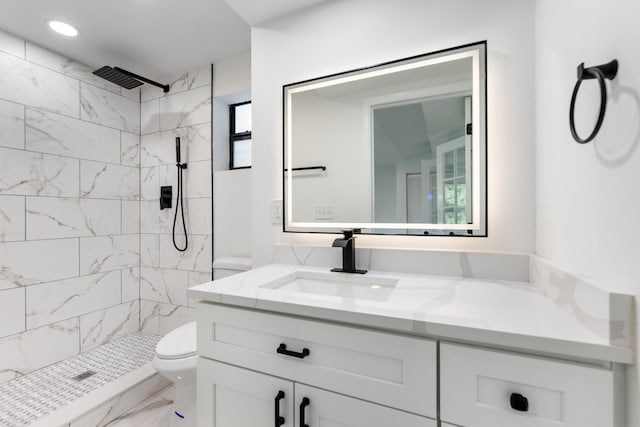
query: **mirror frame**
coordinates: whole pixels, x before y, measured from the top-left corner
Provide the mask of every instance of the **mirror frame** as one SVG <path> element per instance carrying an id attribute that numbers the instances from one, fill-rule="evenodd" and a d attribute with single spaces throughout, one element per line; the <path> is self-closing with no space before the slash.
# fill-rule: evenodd
<path id="1" fill-rule="evenodd" d="M 488 114 L 487 85 L 488 76 L 487 57 L 487 40 L 480 41 L 355 69 L 323 76 L 283 85 L 283 103 L 282 200 L 282 232 L 334 234 L 339 233 L 341 229 L 354 229 L 358 234 L 383 235 L 454 237 L 488 237 L 488 193 L 487 136 Z M 479 123 L 483 126 L 472 126 L 472 164 L 483 165 L 472 170 L 472 189 L 473 223 L 463 224 L 388 223 L 308 222 L 292 222 L 293 203 L 287 203 L 292 197 L 292 174 L 285 173 L 292 168 L 291 131 L 288 125 L 291 121 L 291 94 L 324 87 L 369 75 L 382 75 L 405 69 L 417 68 L 468 57 L 472 57 L 472 93 L 481 95 L 474 96 L 472 102 L 472 123 Z M 448 230 L 449 234 L 412 234 L 405 231 L 412 230 Z M 377 229 L 398 230 L 398 233 L 390 233 L 362 232 L 362 229 Z M 451 56 L 446 54 L 457 50 L 467 50 Z"/>

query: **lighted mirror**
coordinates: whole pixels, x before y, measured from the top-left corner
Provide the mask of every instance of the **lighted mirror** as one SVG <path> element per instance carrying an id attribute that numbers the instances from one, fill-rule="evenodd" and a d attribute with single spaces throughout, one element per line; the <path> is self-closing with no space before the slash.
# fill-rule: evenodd
<path id="1" fill-rule="evenodd" d="M 429 235 L 486 236 L 486 43 L 482 42 L 284 86 L 284 230 L 296 232 L 333 232 L 348 228 L 359 229 L 361 233 Z"/>

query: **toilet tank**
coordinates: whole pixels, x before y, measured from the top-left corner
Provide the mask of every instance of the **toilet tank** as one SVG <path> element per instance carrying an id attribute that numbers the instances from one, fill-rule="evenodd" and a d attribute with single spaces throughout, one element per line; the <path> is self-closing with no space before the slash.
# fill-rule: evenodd
<path id="1" fill-rule="evenodd" d="M 251 269 L 251 257 L 223 257 L 225 258 L 220 258 L 214 261 L 213 266 L 213 279 L 216 280 L 236 274 L 238 274 Z"/>

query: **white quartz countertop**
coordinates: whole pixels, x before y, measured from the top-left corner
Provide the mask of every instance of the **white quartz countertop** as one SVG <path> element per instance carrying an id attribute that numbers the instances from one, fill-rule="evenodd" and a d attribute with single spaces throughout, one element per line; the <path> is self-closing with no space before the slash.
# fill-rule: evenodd
<path id="1" fill-rule="evenodd" d="M 597 336 L 568 313 L 540 293 L 530 283 L 493 280 L 394 273 L 370 271 L 365 275 L 368 279 L 397 279 L 395 287 L 386 300 L 380 301 L 338 296 L 291 292 L 262 286 L 300 271 L 327 273 L 329 268 L 274 264 L 190 288 L 189 297 L 205 301 L 357 325 L 408 334 L 540 353 L 564 357 L 627 363 L 632 363 L 633 353 L 630 348 L 613 346 L 607 340 Z M 342 280 L 353 280 L 354 275 L 343 273 L 329 273 Z"/>

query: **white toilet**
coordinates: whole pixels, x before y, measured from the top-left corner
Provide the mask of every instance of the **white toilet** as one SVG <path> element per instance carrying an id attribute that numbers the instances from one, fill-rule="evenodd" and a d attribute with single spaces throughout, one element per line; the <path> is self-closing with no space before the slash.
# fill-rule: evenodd
<path id="1" fill-rule="evenodd" d="M 158 373 L 172 381 L 175 386 L 175 393 L 174 402 L 170 412 L 170 427 L 196 427 L 196 369 L 197 355 L 196 322 L 194 321 L 174 329 L 161 339 L 156 346 L 156 354 L 152 363 Z M 214 263 L 214 280 L 249 270 L 251 265 L 251 258 L 222 258 Z"/>
<path id="2" fill-rule="evenodd" d="M 154 367 L 160 374 L 173 382 L 175 386 L 174 402 L 170 412 L 170 427 L 185 426 L 196 427 L 196 404 L 195 381 L 197 355 L 196 346 L 196 322 L 194 321 L 174 329 L 161 339 L 156 346 L 156 354 L 152 362 Z"/>

